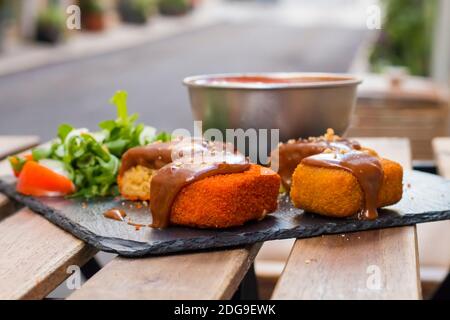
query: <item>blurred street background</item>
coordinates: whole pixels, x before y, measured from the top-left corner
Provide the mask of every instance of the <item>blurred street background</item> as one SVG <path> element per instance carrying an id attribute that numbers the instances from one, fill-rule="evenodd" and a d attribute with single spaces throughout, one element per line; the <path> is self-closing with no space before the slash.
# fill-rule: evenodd
<path id="1" fill-rule="evenodd" d="M 187 91 L 180 83 L 184 77 L 196 74 L 230 72 L 290 71 L 347 72 L 356 58 L 356 54 L 370 32 L 366 26 L 366 7 L 371 1 L 336 0 L 328 1 L 297 1 L 291 0 L 269 1 L 229 1 L 205 0 L 186 15 L 150 17 L 147 25 L 138 27 L 120 24 L 116 21 L 110 21 L 110 27 L 98 32 L 71 34 L 63 43 L 56 46 L 26 42 L 11 44 L 0 57 L 0 64 L 8 74 L 0 76 L 0 107 L 2 114 L 0 118 L 0 133 L 5 134 L 36 134 L 45 140 L 54 137 L 57 125 L 62 122 L 69 122 L 76 126 L 95 128 L 98 121 L 114 116 L 115 111 L 106 101 L 118 88 L 129 91 L 130 110 L 141 113 L 141 120 L 160 129 L 169 130 L 182 127 L 188 128 L 192 127 Z M 15 63 L 17 72 L 10 72 Z M 120 41 L 129 42 L 121 46 Z M 43 62 L 34 64 L 35 59 Z M 136 39 L 131 43 L 129 37 Z"/>

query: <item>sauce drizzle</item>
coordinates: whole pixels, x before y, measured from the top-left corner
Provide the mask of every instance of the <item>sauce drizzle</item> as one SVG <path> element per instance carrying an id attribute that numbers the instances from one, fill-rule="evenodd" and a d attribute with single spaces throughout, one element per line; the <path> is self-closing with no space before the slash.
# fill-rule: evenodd
<path id="1" fill-rule="evenodd" d="M 383 170 L 380 162 L 378 158 L 365 152 L 352 150 L 354 151 L 343 153 L 336 152 L 327 153 L 323 153 L 308 157 L 302 160 L 302 164 L 328 168 L 337 168 L 345 170 L 354 175 L 359 183 L 364 195 L 364 201 L 362 210 L 358 214 L 358 219 L 371 220 L 376 219 L 378 216 L 377 208 L 378 194 L 383 182 Z"/>
<path id="2" fill-rule="evenodd" d="M 103 214 L 105 218 L 106 218 L 118 221 L 124 221 L 124 220 L 127 215 L 125 211 L 121 209 L 115 208 L 111 208 L 113 209 L 110 209 Z"/>
<path id="3" fill-rule="evenodd" d="M 135 230 L 138 231 L 143 227 L 147 226 L 146 225 L 137 223 L 134 223 L 130 221 L 128 221 L 127 224 L 135 227 Z"/>
<path id="4" fill-rule="evenodd" d="M 272 168 L 278 167 L 278 173 L 281 178 L 283 186 L 286 190 L 290 190 L 293 172 L 303 159 L 323 152 L 328 149 L 338 151 L 338 152 L 343 151 L 347 152 L 353 150 L 360 150 L 361 146 L 356 142 L 340 138 L 333 140 L 328 140 L 324 138 L 314 139 L 316 140 L 301 139 L 296 141 L 292 140 L 286 143 L 280 145 L 277 149 L 273 151 L 271 156 Z"/>

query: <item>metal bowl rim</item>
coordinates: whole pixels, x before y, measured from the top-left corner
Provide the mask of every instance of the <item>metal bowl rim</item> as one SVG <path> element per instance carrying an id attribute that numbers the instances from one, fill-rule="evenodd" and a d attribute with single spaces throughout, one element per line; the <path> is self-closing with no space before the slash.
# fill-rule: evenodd
<path id="1" fill-rule="evenodd" d="M 228 89 L 255 90 L 292 89 L 327 88 L 331 88 L 345 86 L 355 86 L 363 82 L 363 80 L 355 75 L 342 73 L 326 73 L 292 72 L 267 72 L 265 73 L 228 73 L 210 74 L 190 76 L 183 79 L 183 84 L 188 87 L 201 88 Z M 311 82 L 287 83 L 275 83 L 271 84 L 263 83 L 239 83 L 227 82 L 205 83 L 207 82 L 198 83 L 199 80 L 206 80 L 215 78 L 232 77 L 254 77 L 256 76 L 281 78 L 292 77 L 326 77 L 341 78 L 338 80 Z"/>

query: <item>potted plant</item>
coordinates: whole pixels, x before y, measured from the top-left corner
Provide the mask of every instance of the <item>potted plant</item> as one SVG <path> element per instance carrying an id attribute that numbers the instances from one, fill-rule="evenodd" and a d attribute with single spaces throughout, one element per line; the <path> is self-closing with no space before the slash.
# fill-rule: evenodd
<path id="1" fill-rule="evenodd" d="M 156 12 L 157 6 L 157 0 L 120 0 L 118 7 L 120 16 L 122 21 L 130 23 L 142 24 L 146 23 L 149 17 Z"/>
<path id="2" fill-rule="evenodd" d="M 45 42 L 54 44 L 61 41 L 63 37 L 64 29 L 65 17 L 62 10 L 56 5 L 51 5 L 39 13 L 37 20 L 36 33 L 35 37 L 37 41 Z"/>
<path id="3" fill-rule="evenodd" d="M 81 13 L 81 18 L 82 28 L 91 31 L 100 31 L 104 29 L 105 25 L 105 21 L 104 16 L 105 11 L 104 7 L 100 1 L 96 0 L 79 0 L 79 2 Z"/>
<path id="4" fill-rule="evenodd" d="M 192 9 L 192 1 L 190 0 L 160 0 L 158 5 L 159 9 L 159 12 L 164 15 L 181 15 L 186 13 Z"/>
<path id="5" fill-rule="evenodd" d="M 6 18 L 7 14 L 6 13 L 7 9 L 6 8 L 6 0 L 0 0 L 0 51 L 2 51 L 3 42 L 4 32 L 6 22 Z"/>
<path id="6" fill-rule="evenodd" d="M 388 66 L 403 66 L 408 68 L 412 75 L 429 76 L 431 69 L 430 63 L 432 52 L 433 28 L 435 23 L 437 12 L 436 1 L 419 0 L 415 1 L 413 7 L 410 1 L 406 0 L 385 0 L 381 2 L 385 7 L 385 15 L 382 29 L 370 55 L 370 60 L 373 71 L 379 72 Z"/>

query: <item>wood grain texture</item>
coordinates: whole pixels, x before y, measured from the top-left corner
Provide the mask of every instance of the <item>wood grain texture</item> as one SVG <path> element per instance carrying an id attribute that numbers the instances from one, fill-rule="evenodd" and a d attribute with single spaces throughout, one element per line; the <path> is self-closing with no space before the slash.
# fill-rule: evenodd
<path id="1" fill-rule="evenodd" d="M 4 194 L 0 193 L 0 220 L 2 219 L 11 212 L 11 202 Z M 12 172 L 9 165 L 6 161 L 0 161 L 0 176 L 5 175 L 12 174 Z"/>
<path id="2" fill-rule="evenodd" d="M 353 136 L 382 137 L 406 137 L 410 139 L 413 160 L 431 160 L 433 156 L 431 142 L 434 137 L 449 135 L 449 95 L 446 87 L 437 85 L 428 79 L 416 77 L 406 77 L 399 88 L 391 86 L 388 77 L 368 75 L 358 90 L 358 100 L 347 134 Z"/>
<path id="3" fill-rule="evenodd" d="M 0 226 L 0 270 L 0 299 L 42 299 L 70 275 L 66 273 L 66 268 L 70 265 L 82 265 L 95 254 L 96 250 L 64 231 L 55 226 L 39 215 L 34 213 L 26 208 L 1 221 Z"/>
<path id="4" fill-rule="evenodd" d="M 0 159 L 1 159 L 7 156 L 24 150 L 34 146 L 39 142 L 39 137 L 35 136 L 0 136 Z"/>
<path id="5" fill-rule="evenodd" d="M 273 298 L 278 299 L 417 299 L 420 295 L 417 277 L 417 270 L 411 264 L 415 265 L 417 261 L 411 262 L 416 256 L 415 228 L 404 227 L 365 232 L 360 232 L 341 235 L 320 237 L 297 241 L 294 246 L 287 264 L 274 292 Z M 375 282 L 379 279 L 379 285 Z"/>
<path id="6" fill-rule="evenodd" d="M 450 179 L 450 137 L 441 137 L 439 138 L 435 138 L 432 143 L 433 145 L 433 149 L 438 168 L 439 174 L 448 179 Z"/>
<path id="7" fill-rule="evenodd" d="M 84 284 L 82 288 L 72 294 L 68 299 L 227 299 L 231 298 L 254 259 L 262 244 L 253 244 L 239 249 L 174 255 L 137 259 L 131 259 L 119 257 L 113 260 Z"/>
<path id="8" fill-rule="evenodd" d="M 296 241 L 282 275 L 279 280 L 272 296 L 273 299 L 421 299 L 421 290 L 419 276 L 416 228 L 414 226 L 361 232 L 342 235 L 326 236 Z M 375 149 L 382 156 L 387 157 L 402 164 L 406 168 L 411 168 L 411 153 L 408 139 L 390 139 L 356 138 L 362 145 Z"/>
<path id="9" fill-rule="evenodd" d="M 450 220 L 423 224 L 417 225 L 418 241 L 420 256 L 420 265 L 424 268 L 430 268 L 437 270 L 444 274 L 450 268 Z M 433 151 L 439 174 L 445 178 L 450 179 L 450 138 L 446 137 L 434 138 L 432 142 Z"/>

